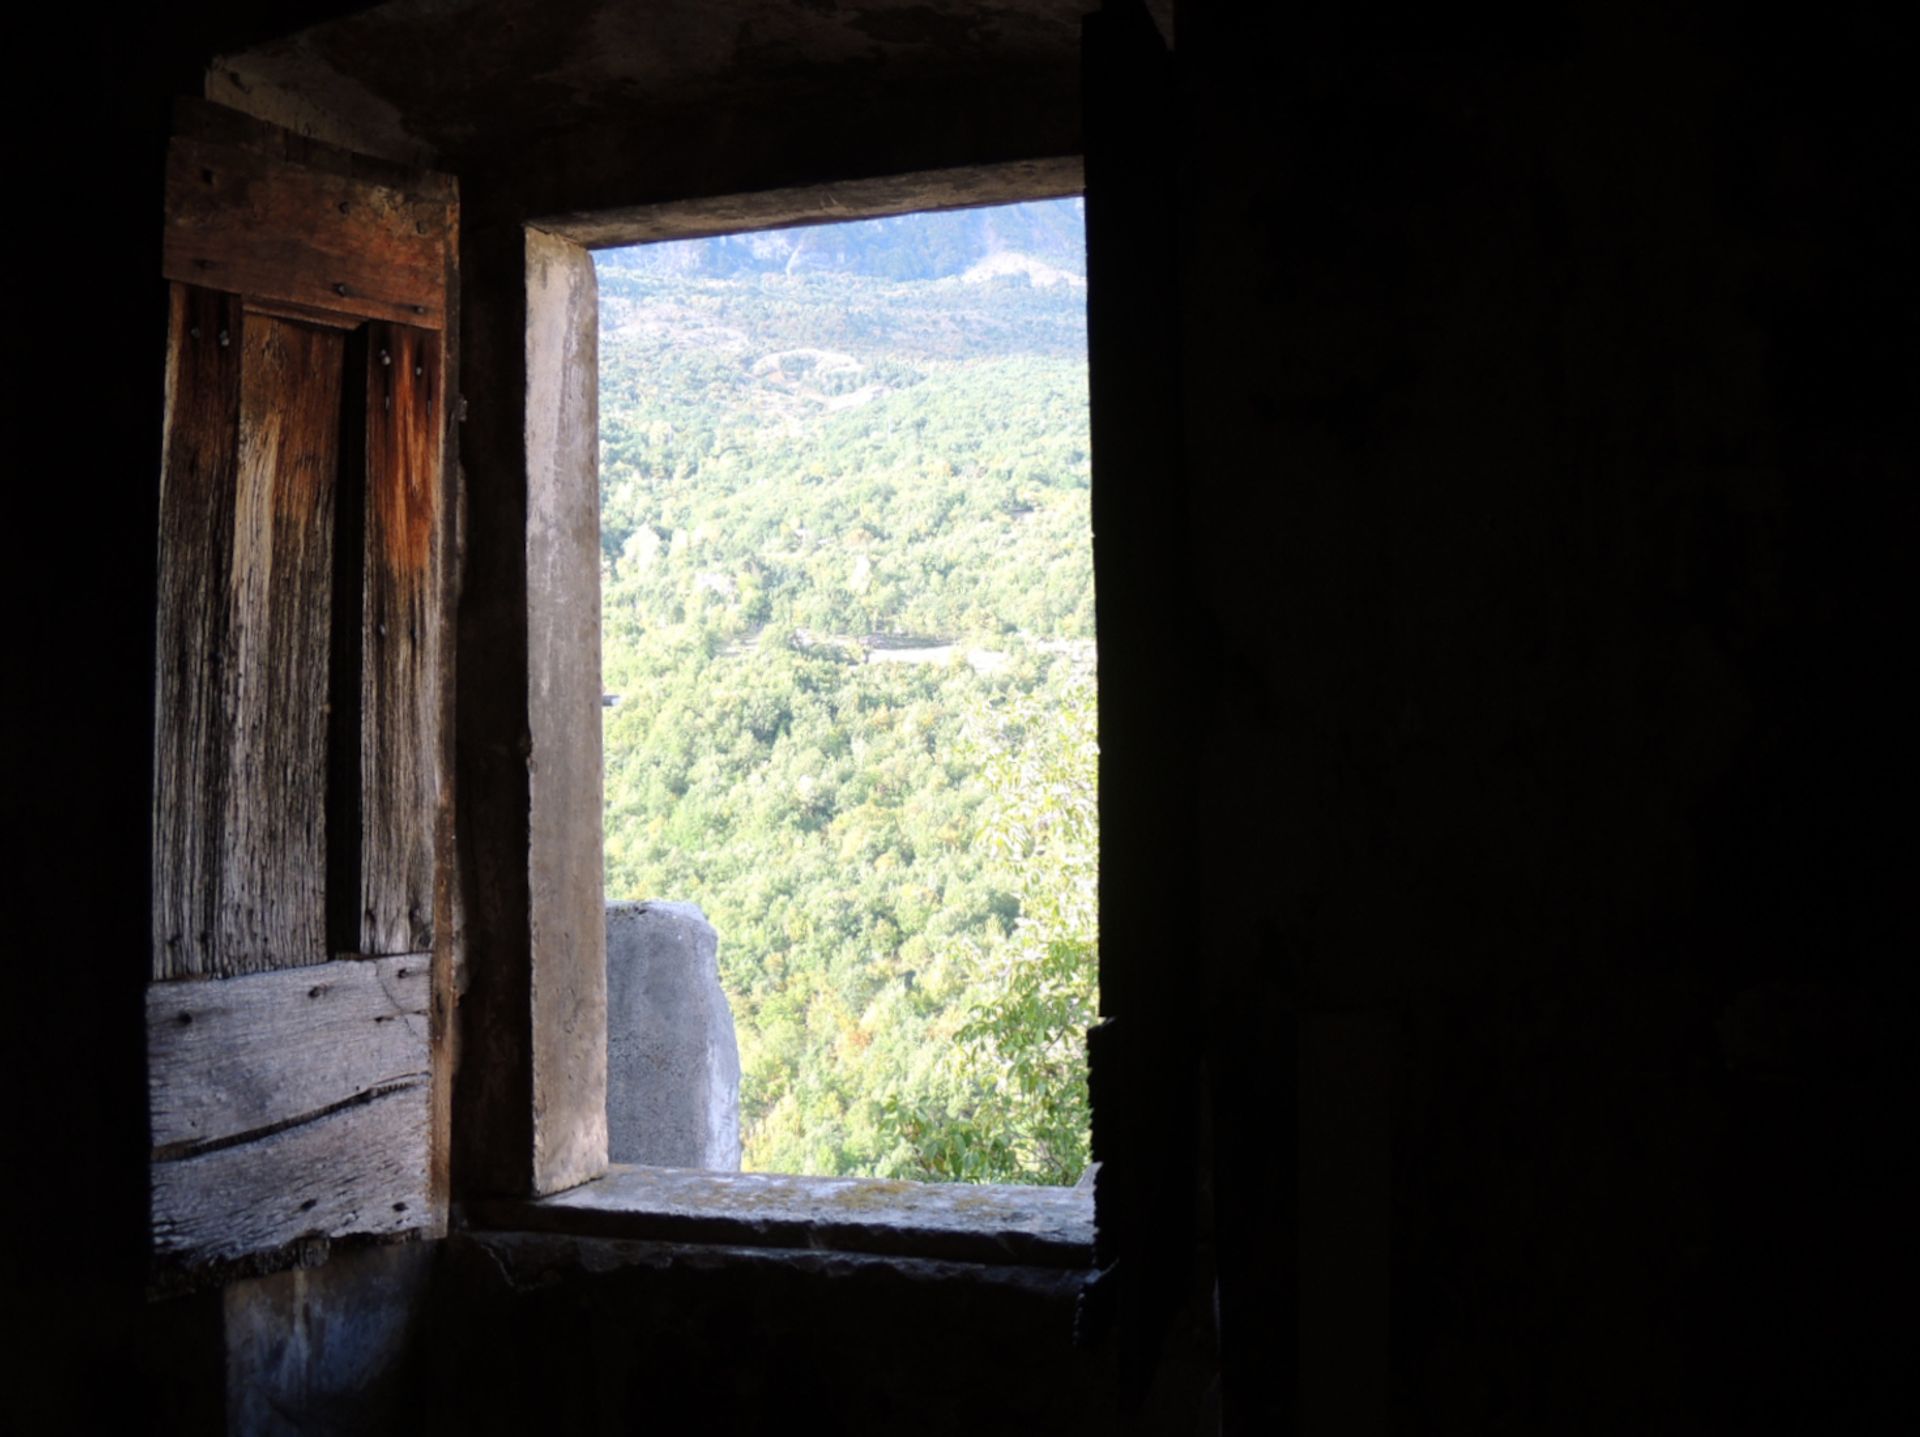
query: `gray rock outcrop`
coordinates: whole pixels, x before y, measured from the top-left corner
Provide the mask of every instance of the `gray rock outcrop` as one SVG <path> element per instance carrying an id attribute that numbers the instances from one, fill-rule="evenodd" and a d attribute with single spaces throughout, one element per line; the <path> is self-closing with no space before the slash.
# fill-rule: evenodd
<path id="1" fill-rule="evenodd" d="M 658 902 L 609 904 L 606 910 L 608 978 L 608 1150 L 612 1161 L 733 1172 L 740 1167 L 739 1086 L 740 1066 L 732 1014 L 720 985 L 717 964 L 718 934 L 695 903 Z"/>

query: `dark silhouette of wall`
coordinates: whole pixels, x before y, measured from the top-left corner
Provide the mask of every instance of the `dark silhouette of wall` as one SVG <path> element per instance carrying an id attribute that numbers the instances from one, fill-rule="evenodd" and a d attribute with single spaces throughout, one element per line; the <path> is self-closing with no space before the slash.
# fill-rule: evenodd
<path id="1" fill-rule="evenodd" d="M 1889 1249 L 1902 1197 L 1893 1085 L 1912 1015 L 1913 920 L 1898 897 L 1913 866 L 1912 698 L 1896 655 L 1914 606 L 1899 547 L 1914 527 L 1913 358 L 1903 350 L 1912 223 L 1888 178 L 1911 160 L 1912 110 L 1861 34 L 1820 34 L 1796 51 L 1728 53 L 1714 25 L 1584 6 L 1514 49 L 1421 28 L 1190 19 L 1185 243 L 1187 481 L 1203 558 L 1194 586 L 1213 633 L 1197 788 L 1217 797 L 1206 855 L 1222 1023 L 1237 1013 L 1213 1125 L 1242 1250 L 1269 1251 L 1258 1195 L 1299 1204 L 1275 1262 L 1298 1264 L 1292 1315 L 1245 1269 L 1237 1312 L 1269 1343 L 1297 1342 L 1302 1416 L 1333 1427 L 1357 1412 L 1405 1431 L 1866 1430 L 1894 1401 Z M 1290 1024 L 1298 1035 L 1292 1072 L 1253 1056 Z M 1292 1107 L 1296 1149 L 1253 1136 Z M 1294 1393 L 1254 1380 L 1262 1410 L 1284 1412 Z"/>

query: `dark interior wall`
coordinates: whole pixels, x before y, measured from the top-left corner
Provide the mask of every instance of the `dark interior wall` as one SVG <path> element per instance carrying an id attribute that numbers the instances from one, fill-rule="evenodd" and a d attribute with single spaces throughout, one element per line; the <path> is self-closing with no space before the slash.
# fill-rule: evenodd
<path id="1" fill-rule="evenodd" d="M 439 1299 L 458 1314 L 460 1337 L 437 1346 L 433 1378 L 448 1431 L 507 1434 L 527 1431 L 620 1432 L 651 1428 L 751 1433 L 778 1430 L 796 1421 L 840 1433 L 1076 1433 L 1106 1430 L 1112 1416 L 1102 1364 L 1070 1340 L 1080 1277 L 1069 1272 L 804 1252 L 763 1252 L 525 1234 L 455 1236 L 446 1243 Z"/>
<path id="2" fill-rule="evenodd" d="M 1910 573 L 1900 547 L 1914 530 L 1913 227 L 1897 203 L 1915 117 L 1880 37 L 1830 22 L 1735 55 L 1715 32 L 1594 6 L 1511 49 L 1396 25 L 1219 17 L 1181 14 L 1186 474 L 1199 537 L 1191 600 L 1203 686 L 1174 696 L 1192 721 L 1203 902 L 1194 903 L 1212 1039 L 1212 1170 L 1167 1175 L 1213 1202 L 1230 1404 L 1250 1421 L 1297 1412 L 1309 1431 L 1880 1430 L 1899 1397 L 1892 1285 L 1911 1193 L 1895 1178 L 1909 1123 L 1891 1095 L 1912 1037 Z M 178 10 L 143 33 L 104 36 L 86 15 L 61 54 L 93 57 L 83 107 L 21 76 L 33 133 L 57 123 L 66 142 L 33 147 L 28 386 L 16 401 L 16 433 L 56 436 L 45 460 L 16 462 L 14 677 L 7 707 L 13 893 L 28 922 L 5 1013 L 21 1161 L 3 1282 L 32 1339 L 5 1408 L 20 1431 L 101 1427 L 140 1371 L 180 1379 L 207 1356 L 184 1309 L 141 1304 L 145 1130 L 138 987 L 146 936 L 153 492 L 159 428 L 158 180 L 166 101 L 232 33 Z M 812 1340 L 828 1373 L 863 1339 L 945 1392 L 968 1343 L 1000 1340 L 925 1304 L 920 1347 L 885 1329 L 897 1304 L 810 1327 L 804 1279 L 727 1279 L 743 1331 L 725 1357 L 676 1329 L 675 1278 L 604 1288 L 576 1275 L 514 1303 L 443 1315 L 438 1337 L 480 1362 L 505 1329 L 552 1375 L 600 1362 L 570 1331 L 668 1342 L 685 1392 L 803 1366 Z"/>
<path id="3" fill-rule="evenodd" d="M 6 888 L 19 928 L 11 990 L 1 1006 L 9 1100 L 8 1232 L 0 1278 L 15 1339 L 0 1408 L 16 1431 L 51 1431 L 111 1421 L 144 1363 L 155 1392 L 205 1391 L 218 1370 L 200 1334 L 211 1324 L 204 1308 L 149 1336 L 138 1289 L 144 1257 L 146 1129 L 142 989 L 148 958 L 148 839 L 151 808 L 153 569 L 165 308 L 158 226 L 167 94 L 194 74 L 190 50 L 166 25 L 135 22 L 85 79 L 21 50 L 8 57 L 9 118 L 17 133 L 39 132 L 19 179 L 43 207 L 16 227 L 15 244 L 38 254 L 36 282 L 20 286 L 22 330 L 35 334 L 42 363 L 8 395 L 13 470 L 32 491 L 7 528 L 7 577 L 15 615 L 4 716 L 8 829 Z M 96 16 L 49 22 L 51 52 L 94 57 Z M 122 1378 L 118 1387 L 100 1381 L 103 1367 Z"/>
<path id="4" fill-rule="evenodd" d="M 152 800 L 154 568 L 167 292 L 159 279 L 163 161 L 173 97 L 198 94 L 207 56 L 342 7 L 315 0 L 264 10 L 229 0 L 190 0 L 133 17 L 76 7 L 36 15 L 37 42 L 7 57 L 9 120 L 15 134 L 37 136 L 23 151 L 19 182 L 33 206 L 15 210 L 15 253 L 33 256 L 33 277 L 15 287 L 20 333 L 33 335 L 39 362 L 18 371 L 7 400 L 20 502 L 7 528 L 7 580 L 13 614 L 3 718 L 7 785 L 6 889 L 16 925 L 8 995 L 0 1004 L 8 1101 L 7 1235 L 0 1262 L 9 1345 L 0 1392 L 0 1426 L 26 1433 L 117 1429 L 132 1411 L 169 1414 L 181 1431 L 219 1430 L 223 1358 L 218 1297 L 146 1304 L 147 1139 L 143 991 L 149 960 L 149 842 Z"/>
<path id="5" fill-rule="evenodd" d="M 1228 1379 L 1264 1413 L 1297 1409 L 1308 1426 L 1414 1431 L 1873 1430 L 1897 1399 L 1890 1259 L 1910 1190 L 1895 1177 L 1907 1138 L 1891 1084 L 1912 1049 L 1913 699 L 1908 681 L 1915 502 L 1914 226 L 1892 177 L 1913 164 L 1911 90 L 1861 33 L 1794 32 L 1794 46 L 1731 53 L 1719 28 L 1611 6 L 1578 6 L 1515 49 L 1410 18 L 1376 28 L 1293 9 L 1267 22 L 1182 12 L 1187 478 L 1199 553 L 1195 773 L 1225 1082 L 1215 1086 L 1225 1222 Z M 1263 1231 L 1263 1208 L 1297 1207 L 1297 1234 Z M 1298 1388 L 1267 1380 L 1297 1336 Z M 1294 1267 L 1295 1310 L 1266 1279 Z"/>

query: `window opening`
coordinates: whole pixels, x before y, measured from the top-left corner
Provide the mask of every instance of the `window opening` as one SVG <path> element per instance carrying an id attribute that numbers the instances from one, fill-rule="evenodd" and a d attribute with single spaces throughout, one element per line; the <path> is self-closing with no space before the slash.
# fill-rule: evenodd
<path id="1" fill-rule="evenodd" d="M 744 1169 L 941 1181 L 1074 1183 L 1088 1159 L 1084 1032 L 1096 1016 L 1096 656 L 1090 527 L 1083 206 L 1079 198 L 647 244 L 595 255 L 600 299 L 600 456 L 606 895 L 611 905 L 646 900 L 674 942 L 700 944 L 695 903 L 711 923 L 739 1057 L 738 1121 Z M 613 1034 L 613 1086 L 635 1065 L 680 1091 L 715 1081 L 716 1007 L 684 987 L 645 998 L 691 1045 Z M 704 1121 L 729 1122 L 722 1095 L 711 1096 Z M 627 1023 L 616 980 L 609 1027 Z"/>

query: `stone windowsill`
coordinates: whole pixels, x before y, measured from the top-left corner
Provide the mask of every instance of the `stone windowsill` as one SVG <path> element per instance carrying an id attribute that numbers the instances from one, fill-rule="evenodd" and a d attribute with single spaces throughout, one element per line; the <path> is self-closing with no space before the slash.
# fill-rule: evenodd
<path id="1" fill-rule="evenodd" d="M 541 1200 L 494 1200 L 475 1206 L 470 1216 L 488 1228 L 671 1242 L 829 1251 L 1073 1269 L 1092 1266 L 1093 1197 L 1090 1189 L 980 1184 L 928 1184 L 869 1178 L 813 1177 L 616 1165 L 603 1177 Z"/>

